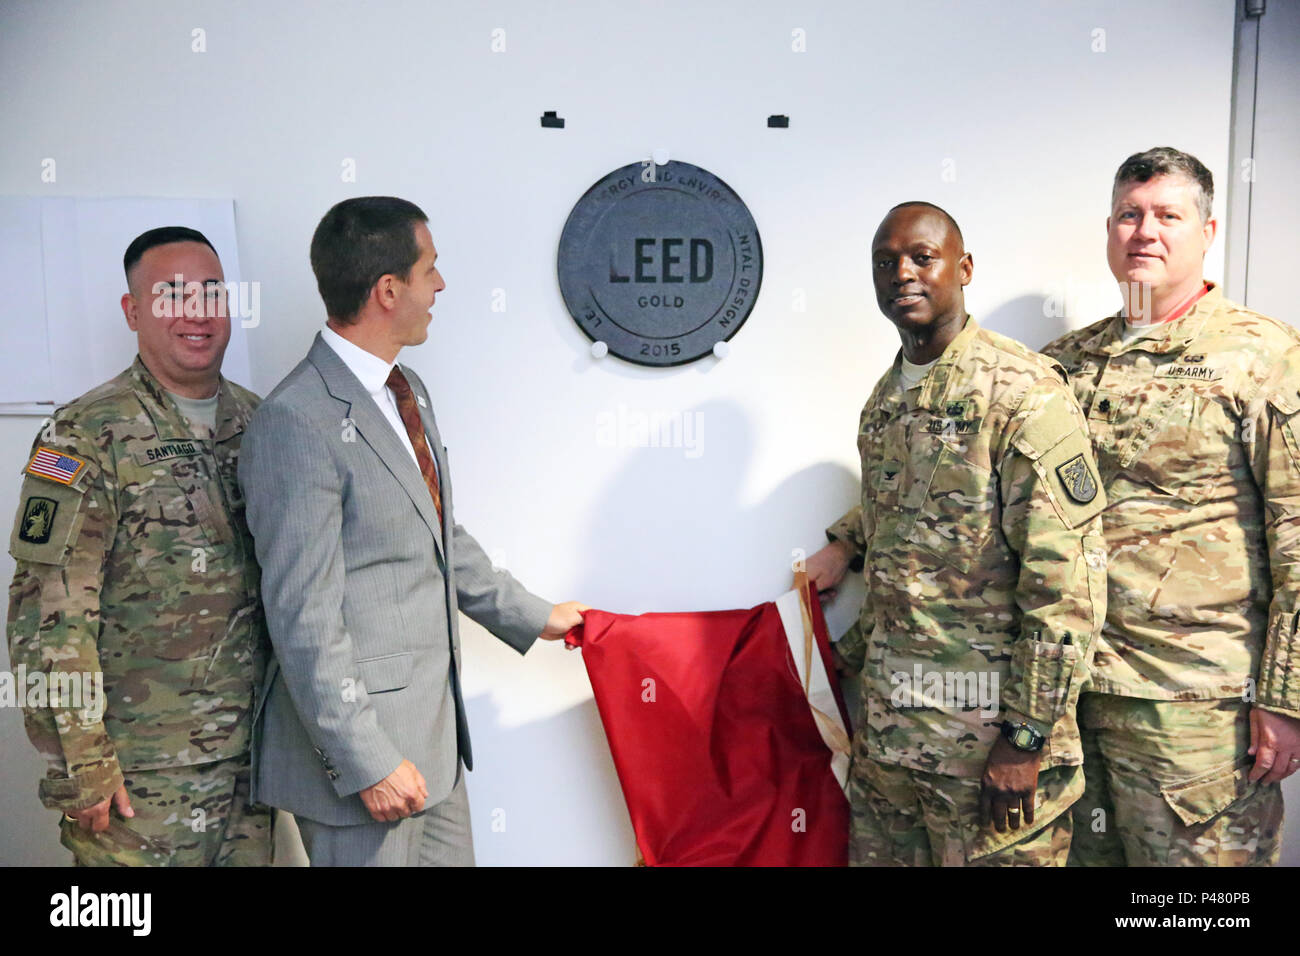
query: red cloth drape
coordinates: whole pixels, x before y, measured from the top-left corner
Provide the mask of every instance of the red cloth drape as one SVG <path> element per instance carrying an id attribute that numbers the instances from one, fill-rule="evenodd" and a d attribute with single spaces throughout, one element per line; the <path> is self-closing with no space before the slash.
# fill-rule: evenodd
<path id="1" fill-rule="evenodd" d="M 642 855 L 648 865 L 846 865 L 849 805 L 830 767 L 831 755 L 809 709 L 777 606 L 768 602 L 748 610 L 627 616 L 591 609 L 566 640 L 581 649 Z M 814 597 L 809 604 L 818 634 L 813 663 L 833 674 L 819 602 Z"/>

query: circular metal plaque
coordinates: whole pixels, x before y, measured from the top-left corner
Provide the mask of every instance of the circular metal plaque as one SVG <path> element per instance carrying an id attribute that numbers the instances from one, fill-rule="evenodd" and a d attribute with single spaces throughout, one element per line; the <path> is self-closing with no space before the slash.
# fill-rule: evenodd
<path id="1" fill-rule="evenodd" d="M 558 251 L 558 278 L 565 304 L 580 328 L 594 342 L 606 343 L 611 354 L 644 366 L 677 366 L 713 353 L 714 345 L 734 337 L 754 306 L 762 279 L 762 248 L 755 222 L 741 199 L 725 182 L 702 168 L 675 160 L 659 166 L 648 161 L 622 167 L 596 182 L 577 202 L 564 227 Z"/>

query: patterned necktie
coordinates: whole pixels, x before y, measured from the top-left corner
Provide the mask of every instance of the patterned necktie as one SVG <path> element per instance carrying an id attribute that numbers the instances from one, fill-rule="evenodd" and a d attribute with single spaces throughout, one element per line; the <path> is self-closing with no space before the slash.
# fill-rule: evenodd
<path id="1" fill-rule="evenodd" d="M 397 401 L 398 410 L 414 450 L 421 473 L 432 497 L 441 524 L 443 520 L 441 498 L 437 471 L 425 435 L 416 402 L 410 384 L 398 367 L 394 365 L 386 382 L 387 387 L 391 389 Z"/>

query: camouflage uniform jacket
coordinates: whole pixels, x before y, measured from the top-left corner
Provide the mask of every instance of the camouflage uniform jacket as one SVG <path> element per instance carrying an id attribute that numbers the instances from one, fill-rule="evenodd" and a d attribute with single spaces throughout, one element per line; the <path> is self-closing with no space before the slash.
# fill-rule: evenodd
<path id="1" fill-rule="evenodd" d="M 1060 338 L 1045 349 L 1065 365 L 1082 408 L 1086 410 L 1108 503 L 1103 519 L 1110 566 L 1108 618 L 1098 646 L 1091 690 L 1150 699 L 1222 699 L 1252 695 L 1258 705 L 1300 718 L 1300 645 L 1296 633 L 1300 601 L 1300 334 L 1292 327 L 1237 306 L 1212 287 L 1185 315 L 1125 344 L 1119 314 Z"/>
<path id="2" fill-rule="evenodd" d="M 121 785 L 123 772 L 200 764 L 244 754 L 249 748 L 253 698 L 265 666 L 265 629 L 258 596 L 259 574 L 235 473 L 243 430 L 259 400 L 253 393 L 221 379 L 215 440 L 201 440 L 138 357 L 130 369 L 58 410 L 36 440 L 27 468 L 9 550 L 18 563 L 11 588 L 7 631 L 12 665 L 29 673 L 102 674 L 103 692 L 97 706 L 75 708 L 51 694 L 42 699 L 19 687 L 28 735 L 49 764 L 39 792 L 45 805 L 65 811 L 83 809 L 111 795 Z"/>
<path id="3" fill-rule="evenodd" d="M 863 477 L 861 503 L 826 532 L 864 557 L 867 596 L 858 627 L 838 644 L 841 655 L 862 671 L 866 753 L 877 761 L 950 776 L 979 776 L 1003 720 L 1025 721 L 1047 737 L 1041 768 L 1082 763 L 1075 713 L 1076 701 L 1105 612 L 1104 548 L 1098 516 L 1104 504 L 1083 419 L 1058 364 L 969 320 L 915 390 L 901 391 L 899 360 L 877 386 L 862 412 L 859 437 Z M 983 680 L 992 706 L 984 711 L 973 686 Z"/>

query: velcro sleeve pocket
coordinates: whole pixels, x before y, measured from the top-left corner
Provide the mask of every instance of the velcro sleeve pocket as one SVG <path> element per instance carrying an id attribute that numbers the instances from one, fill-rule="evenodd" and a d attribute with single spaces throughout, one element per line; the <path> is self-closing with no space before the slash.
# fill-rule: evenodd
<path id="1" fill-rule="evenodd" d="M 1300 613 L 1283 612 L 1273 614 L 1266 635 L 1265 644 L 1261 658 L 1256 692 L 1258 703 L 1272 709 L 1300 713 L 1300 644 L 1296 632 Z"/>
<path id="2" fill-rule="evenodd" d="M 1078 528 L 1106 509 L 1106 498 L 1096 466 L 1089 438 L 1082 431 L 1076 430 L 1039 457 L 1035 464 L 1036 468 L 1057 513 L 1067 528 Z"/>
<path id="3" fill-rule="evenodd" d="M 1069 691 L 1079 653 L 1076 645 L 1026 639 L 1018 642 L 1013 649 L 1013 668 L 1023 675 L 1021 700 L 1003 701 L 1006 705 L 1034 719 L 1053 725 L 1063 715 L 1070 696 Z"/>
<path id="4" fill-rule="evenodd" d="M 1013 440 L 1014 448 L 1032 462 L 1040 483 L 1058 515 L 1067 528 L 1076 528 L 1104 510 L 1106 504 L 1089 437 L 1076 410 L 1071 408 L 1063 398 L 1055 398 L 1028 418 L 1018 430 Z"/>

